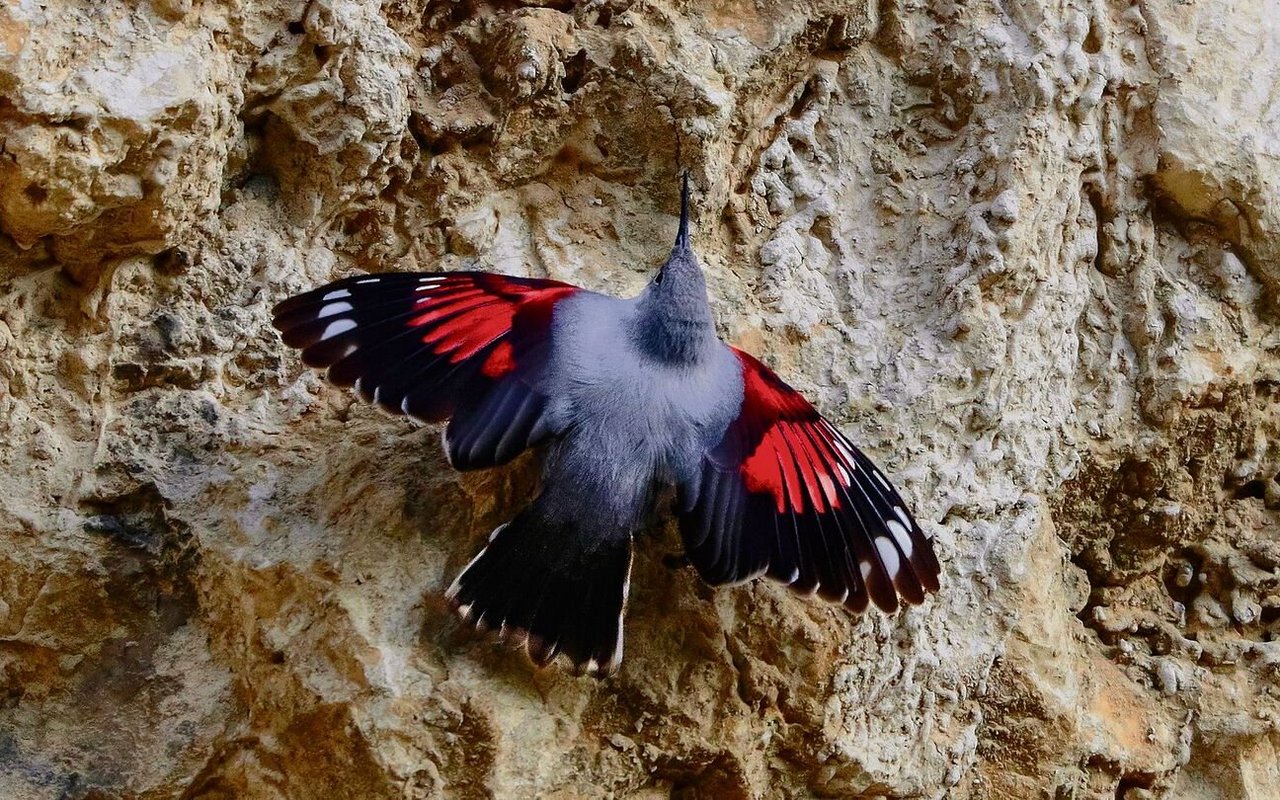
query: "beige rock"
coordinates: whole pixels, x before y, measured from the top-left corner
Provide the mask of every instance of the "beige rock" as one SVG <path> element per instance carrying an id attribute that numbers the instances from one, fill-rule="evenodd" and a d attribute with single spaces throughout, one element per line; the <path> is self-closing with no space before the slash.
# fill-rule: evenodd
<path id="1" fill-rule="evenodd" d="M 1280 480 L 1280 209 L 1279 22 L 1268 0 L 1210 4 L 795 2 L 434 3 L 427 0 L 121 4 L 0 2 L 0 797 L 587 797 L 1272 798 L 1280 781 Z M 921 608 L 859 618 L 767 583 L 714 591 L 671 562 L 680 545 L 672 528 L 644 540 L 636 563 L 623 672 L 608 683 L 545 670 L 459 629 L 440 594 L 490 530 L 528 498 L 537 478 L 532 458 L 495 473 L 455 475 L 438 452 L 438 432 L 379 414 L 306 371 L 269 328 L 270 305 L 291 293 L 358 270 L 479 268 L 560 278 L 616 294 L 637 291 L 670 246 L 681 167 L 696 183 L 696 236 L 723 336 L 761 354 L 887 468 L 938 543 L 944 590 Z"/>

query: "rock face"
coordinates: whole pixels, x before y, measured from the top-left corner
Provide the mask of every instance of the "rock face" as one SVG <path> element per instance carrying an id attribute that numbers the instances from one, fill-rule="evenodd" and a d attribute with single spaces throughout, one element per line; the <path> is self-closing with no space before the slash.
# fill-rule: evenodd
<path id="1" fill-rule="evenodd" d="M 3 3 L 0 20 L 0 797 L 50 797 L 586 797 L 1275 798 L 1280 774 L 1280 100 L 1280 26 L 1270 0 L 1000 3 L 802 0 L 464 2 L 316 0 Z M 477 268 L 558 278 L 616 294 L 637 291 L 670 246 L 681 166 L 697 184 L 696 236 L 723 336 L 763 356 L 887 468 L 933 536 L 944 565 L 944 590 L 919 609 L 859 618 L 764 582 L 713 591 L 667 557 L 680 551 L 675 530 L 658 531 L 639 548 L 622 674 L 606 683 L 546 670 L 460 630 L 441 600 L 442 588 L 536 485 L 531 459 L 504 471 L 458 476 L 446 467 L 434 431 L 379 414 L 305 370 L 269 329 L 269 307 L 290 293 L 357 271 Z"/>

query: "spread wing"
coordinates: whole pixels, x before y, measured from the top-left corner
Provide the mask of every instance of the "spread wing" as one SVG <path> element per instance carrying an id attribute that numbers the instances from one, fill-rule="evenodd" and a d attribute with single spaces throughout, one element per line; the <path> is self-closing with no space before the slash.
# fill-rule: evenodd
<path id="1" fill-rule="evenodd" d="M 899 596 L 914 605 L 939 588 L 940 567 L 930 543 L 884 475 L 802 396 L 751 355 L 733 349 L 742 364 L 744 396 L 738 418 L 730 424 L 719 443 L 705 454 L 699 485 L 681 491 L 681 530 L 689 557 L 704 579 L 713 584 L 738 582 L 761 574 L 861 612 L 872 601 L 887 612 L 897 609 Z"/>
<path id="2" fill-rule="evenodd" d="M 498 465 L 559 432 L 539 386 L 551 345 L 553 312 L 558 303 L 579 289 L 557 281 L 517 278 L 478 272 L 394 273 L 350 277 L 284 300 L 275 307 L 273 322 L 286 344 L 301 349 L 305 364 L 326 370 L 326 379 L 339 386 L 354 387 L 361 397 L 393 413 L 433 422 L 452 417 L 445 436 L 446 450 L 455 468 L 468 469 Z"/>

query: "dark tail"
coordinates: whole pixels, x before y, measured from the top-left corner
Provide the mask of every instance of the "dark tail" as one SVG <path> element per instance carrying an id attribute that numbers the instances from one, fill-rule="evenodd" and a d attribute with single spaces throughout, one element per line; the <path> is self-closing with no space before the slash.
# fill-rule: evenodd
<path id="1" fill-rule="evenodd" d="M 499 527 L 491 534 L 489 544 L 462 570 L 445 595 L 463 619 L 482 630 L 496 631 L 501 639 L 523 642 L 532 661 L 543 667 L 560 654 L 567 656 L 576 669 L 602 678 L 615 672 L 621 663 L 623 647 L 622 621 L 629 585 L 631 558 L 630 535 L 620 535 L 611 540 L 588 538 L 570 521 L 550 522 L 538 512 L 536 504 L 521 511 L 512 521 Z"/>

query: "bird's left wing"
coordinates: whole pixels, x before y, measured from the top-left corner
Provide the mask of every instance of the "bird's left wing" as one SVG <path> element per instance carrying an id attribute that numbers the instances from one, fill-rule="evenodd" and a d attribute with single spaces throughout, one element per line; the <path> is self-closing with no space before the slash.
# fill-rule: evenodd
<path id="1" fill-rule="evenodd" d="M 273 309 L 273 322 L 286 344 L 301 349 L 305 364 L 326 370 L 326 379 L 339 386 L 354 387 L 360 396 L 393 413 L 433 422 L 452 417 L 446 436 L 446 448 L 453 465 L 461 469 L 498 465 L 559 431 L 548 410 L 540 379 L 551 347 L 553 311 L 558 303 L 580 289 L 557 281 L 511 277 L 481 272 L 449 272 L 441 273 L 389 273 L 350 277 L 284 300 Z"/>
<path id="2" fill-rule="evenodd" d="M 705 454 L 698 487 L 682 487 L 680 524 L 688 556 L 705 580 L 714 584 L 733 583 L 763 574 L 802 592 L 811 592 L 860 612 L 872 601 L 887 612 L 898 608 L 898 595 L 914 605 L 939 588 L 940 567 L 929 540 L 912 517 L 904 502 L 880 471 L 800 394 L 748 353 L 732 349 L 742 366 L 744 396 L 739 415 L 727 428 L 719 443 Z"/>

